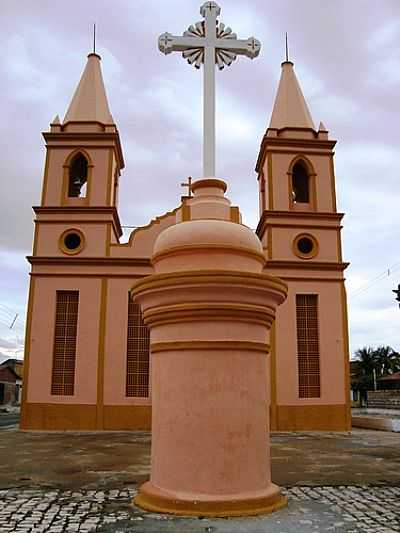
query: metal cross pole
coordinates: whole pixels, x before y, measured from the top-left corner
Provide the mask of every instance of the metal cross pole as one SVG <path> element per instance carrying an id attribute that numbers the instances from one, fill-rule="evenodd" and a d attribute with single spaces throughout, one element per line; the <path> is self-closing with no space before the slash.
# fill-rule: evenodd
<path id="1" fill-rule="evenodd" d="M 166 54 L 177 51 L 182 53 L 184 58 L 198 69 L 204 64 L 203 109 L 203 169 L 204 177 L 215 176 L 215 63 L 221 71 L 226 66 L 230 66 L 238 55 L 244 55 L 252 59 L 258 56 L 261 46 L 260 42 L 252 36 L 246 40 L 237 39 L 237 35 L 228 27 L 216 20 L 221 10 L 217 3 L 213 1 L 208 1 L 201 6 L 200 13 L 205 20 L 192 25 L 180 36 L 175 36 L 167 32 L 160 35 L 158 42 L 159 50 Z"/>
<path id="2" fill-rule="evenodd" d="M 181 183 L 181 186 L 184 187 L 188 187 L 188 196 L 191 197 L 192 195 L 192 189 L 191 191 L 192 183 L 192 178 L 190 175 L 188 178 L 188 182 Z"/>

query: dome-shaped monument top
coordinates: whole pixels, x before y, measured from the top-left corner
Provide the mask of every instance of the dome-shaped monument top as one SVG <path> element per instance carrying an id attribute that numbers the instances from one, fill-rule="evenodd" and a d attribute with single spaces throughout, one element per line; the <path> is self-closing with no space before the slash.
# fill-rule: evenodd
<path id="1" fill-rule="evenodd" d="M 204 177 L 215 176 L 215 63 L 221 71 L 226 66 L 230 66 L 239 54 L 253 59 L 258 56 L 261 48 L 260 42 L 253 37 L 244 40 L 238 39 L 236 34 L 231 29 L 217 20 L 221 10 L 216 2 L 210 1 L 204 3 L 200 9 L 200 13 L 205 19 L 190 26 L 180 37 L 167 32 L 160 35 L 158 42 L 159 50 L 166 54 L 174 52 L 182 52 L 182 56 L 191 64 L 198 68 L 204 63 L 204 107 L 203 112 L 204 130 L 203 167 Z"/>

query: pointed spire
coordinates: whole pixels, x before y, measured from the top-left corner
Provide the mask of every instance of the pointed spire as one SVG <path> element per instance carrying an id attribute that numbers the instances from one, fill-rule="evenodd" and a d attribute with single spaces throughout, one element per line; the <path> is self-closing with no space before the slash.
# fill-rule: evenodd
<path id="1" fill-rule="evenodd" d="M 58 113 L 54 118 L 51 124 L 55 125 L 59 125 L 61 124 L 60 119 Z"/>
<path id="2" fill-rule="evenodd" d="M 318 131 L 323 132 L 328 132 L 328 130 L 325 125 L 322 121 L 320 121 Z"/>
<path id="3" fill-rule="evenodd" d="M 105 124 L 110 124 L 110 113 L 100 65 L 100 56 L 95 53 L 89 54 L 87 63 L 64 119 L 64 123 L 71 121 L 78 121 L 91 122 L 96 121 Z"/>
<path id="4" fill-rule="evenodd" d="M 285 127 L 302 128 L 310 128 L 315 129 L 311 115 L 294 71 L 293 64 L 290 60 L 282 63 L 282 71 L 274 106 L 271 117 L 269 128 L 280 129 Z"/>

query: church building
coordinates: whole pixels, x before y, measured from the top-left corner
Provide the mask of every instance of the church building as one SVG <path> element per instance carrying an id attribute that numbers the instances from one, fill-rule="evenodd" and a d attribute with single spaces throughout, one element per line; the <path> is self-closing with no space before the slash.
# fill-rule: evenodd
<path id="1" fill-rule="evenodd" d="M 191 196 L 183 197 L 179 206 L 132 232 L 127 243 L 120 243 L 122 232 L 118 211 L 118 188 L 124 160 L 120 137 L 109 108 L 102 76 L 99 55 L 91 53 L 75 93 L 63 121 L 56 117 L 44 137 L 47 149 L 40 206 L 34 207 L 35 227 L 32 255 L 28 257 L 31 268 L 25 351 L 21 428 L 48 430 L 110 430 L 149 429 L 151 425 L 151 365 L 149 332 L 142 319 L 140 308 L 130 297 L 130 290 L 135 281 L 154 272 L 150 258 L 156 238 L 166 227 L 191 220 Z M 256 232 L 264 248 L 266 259 L 265 272 L 281 278 L 288 284 L 288 299 L 278 309 L 271 340 L 270 369 L 270 424 L 272 430 L 350 430 L 347 312 L 343 272 L 348 265 L 342 260 L 341 231 L 342 214 L 337 212 L 333 156 L 335 143 L 322 123 L 316 128 L 296 77 L 292 62 L 285 60 L 269 126 L 262 140 L 256 166 L 259 189 L 260 218 Z M 231 207 L 231 220 L 240 221 L 239 208 Z"/>

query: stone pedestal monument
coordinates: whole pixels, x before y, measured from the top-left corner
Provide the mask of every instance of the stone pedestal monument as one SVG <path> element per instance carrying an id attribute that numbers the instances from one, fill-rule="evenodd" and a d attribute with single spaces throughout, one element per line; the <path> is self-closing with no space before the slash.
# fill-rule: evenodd
<path id="1" fill-rule="evenodd" d="M 286 298 L 286 285 L 279 279 L 261 273 L 265 261 L 261 243 L 251 230 L 237 221 L 230 220 L 237 215 L 224 195 L 226 184 L 219 179 L 203 179 L 192 184 L 193 198 L 189 201 L 191 221 L 178 223 L 162 232 L 156 241 L 152 258 L 155 274 L 137 282 L 133 288 L 133 297 L 141 306 L 145 323 L 150 329 L 153 409 L 151 473 L 150 481 L 144 484 L 135 500 L 136 504 L 148 510 L 186 515 L 223 516 L 248 515 L 270 512 L 285 505 L 286 501 L 277 486 L 271 483 L 269 449 L 268 406 L 269 333 L 276 309 Z"/>
<path id="2" fill-rule="evenodd" d="M 268 404 L 269 334 L 277 306 L 285 300 L 287 287 L 281 280 L 261 273 L 266 259 L 260 241 L 250 229 L 240 223 L 240 216 L 224 195 L 226 182 L 215 178 L 215 64 L 221 69 L 232 62 L 239 53 L 254 59 L 259 53 L 260 43 L 253 37 L 243 41 L 216 19 L 221 10 L 215 2 L 206 2 L 199 10 L 205 20 L 189 27 L 181 37 L 165 33 L 159 37 L 159 49 L 165 53 L 178 51 L 197 68 L 204 64 L 204 178 L 189 185 L 194 196 L 187 201 L 185 221 L 165 229 L 155 242 L 152 258 L 155 273 L 136 283 L 132 290 L 133 297 L 141 306 L 145 323 L 150 328 L 152 383 L 152 449 L 150 481 L 142 485 L 134 503 L 148 510 L 186 515 L 221 516 L 249 515 L 270 512 L 285 505 L 286 501 L 270 477 Z"/>

